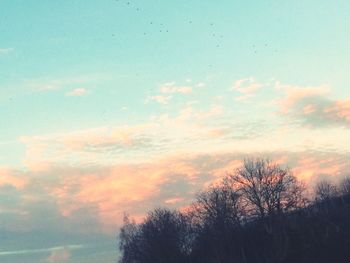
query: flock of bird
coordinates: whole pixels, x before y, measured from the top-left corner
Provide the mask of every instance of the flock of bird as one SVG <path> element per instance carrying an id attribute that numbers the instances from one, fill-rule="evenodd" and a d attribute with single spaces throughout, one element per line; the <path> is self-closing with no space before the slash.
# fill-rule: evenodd
<path id="1" fill-rule="evenodd" d="M 158 23 L 153 21 L 149 21 L 149 24 L 155 28 L 158 27 L 155 31 L 161 33 L 168 33 L 171 31 L 167 28 L 164 27 L 166 26 L 162 23 Z M 132 9 L 137 12 L 140 12 L 141 10 L 140 8 L 136 6 L 131 2 L 130 1 L 114 0 L 117 2 Z M 212 29 L 211 36 L 211 37 L 215 39 L 217 43 L 216 46 L 216 47 L 220 47 L 221 45 L 221 41 L 224 37 L 224 35 L 215 33 L 214 29 Z M 212 23 L 207 24 L 210 28 L 214 28 L 216 24 Z M 194 24 L 192 20 L 188 20 L 188 23 L 189 25 Z M 143 31 L 143 35 L 147 35 L 150 33 L 144 32 Z M 114 37 L 117 35 L 113 34 L 111 35 Z"/>
<path id="2" fill-rule="evenodd" d="M 224 34 L 220 33 L 218 33 L 218 29 L 215 24 L 214 22 L 209 22 L 208 25 L 208 29 L 210 30 L 209 35 L 214 41 L 216 49 L 217 48 L 219 48 L 223 46 Z M 143 36 L 149 35 L 155 32 L 162 33 L 168 33 L 171 31 L 162 23 L 158 23 L 154 21 L 149 21 L 149 25 L 153 26 L 155 30 L 151 32 L 143 32 Z M 130 1 L 120 0 L 115 0 L 115 1 L 124 6 L 134 10 L 134 11 L 139 12 L 141 11 L 141 8 L 136 5 Z M 253 54 L 257 54 L 258 52 L 258 48 L 269 48 L 268 44 L 266 42 L 263 46 L 259 45 L 253 44 L 250 46 Z M 195 25 L 194 21 L 190 20 L 188 20 L 188 24 L 191 25 Z M 276 48 L 272 51 L 277 54 L 277 52 Z M 114 37 L 117 35 L 113 34 L 111 35 Z"/>

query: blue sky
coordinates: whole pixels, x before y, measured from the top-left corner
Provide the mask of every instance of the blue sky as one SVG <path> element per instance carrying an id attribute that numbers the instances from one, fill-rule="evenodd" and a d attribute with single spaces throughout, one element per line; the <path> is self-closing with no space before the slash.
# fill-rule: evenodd
<path id="1" fill-rule="evenodd" d="M 0 6 L 0 122 L 3 126 L 0 133 L 0 195 L 4 197 L 0 203 L 0 222 L 4 235 L 15 238 L 2 240 L 0 259 L 10 262 L 87 262 L 85 257 L 101 256 L 97 262 L 108 263 L 114 260 L 115 237 L 124 211 L 140 219 L 148 209 L 158 206 L 184 207 L 189 204 L 195 193 L 238 165 L 245 156 L 264 155 L 293 168 L 296 175 L 310 185 L 320 178 L 342 178 L 348 169 L 350 126 L 350 98 L 348 73 L 350 69 L 350 32 L 349 1 L 198 1 L 123 0 L 111 1 L 15 1 L 1 0 Z M 29 242 L 26 236 L 39 235 L 42 239 Z"/>

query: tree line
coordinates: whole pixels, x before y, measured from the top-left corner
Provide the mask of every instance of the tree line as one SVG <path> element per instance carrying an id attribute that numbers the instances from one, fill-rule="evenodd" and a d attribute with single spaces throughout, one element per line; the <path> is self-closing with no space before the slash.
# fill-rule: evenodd
<path id="1" fill-rule="evenodd" d="M 124 216 L 124 222 L 119 235 L 119 249 L 121 253 L 120 263 L 247 263 L 271 263 L 350 262 L 350 179 L 344 179 L 338 186 L 326 181 L 320 182 L 316 185 L 313 198 L 306 198 L 305 188 L 287 168 L 283 168 L 275 163 L 265 159 L 246 159 L 242 166 L 226 176 L 218 183 L 198 193 L 190 208 L 185 211 L 173 210 L 165 208 L 158 208 L 149 212 L 143 222 L 137 224 L 128 216 Z"/>

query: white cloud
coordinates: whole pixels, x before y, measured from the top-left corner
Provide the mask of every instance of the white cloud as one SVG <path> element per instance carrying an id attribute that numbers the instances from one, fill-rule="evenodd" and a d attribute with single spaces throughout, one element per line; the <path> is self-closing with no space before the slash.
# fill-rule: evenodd
<path id="1" fill-rule="evenodd" d="M 206 86 L 207 85 L 203 82 L 199 82 L 198 84 L 197 82 L 197 87 L 201 88 L 202 87 Z"/>
<path id="2" fill-rule="evenodd" d="M 146 102 L 150 101 L 154 101 L 160 104 L 164 104 L 162 105 L 168 104 L 171 98 L 173 97 L 170 96 L 157 95 L 153 96 L 149 96 L 147 100 L 146 101 Z"/>
<path id="3" fill-rule="evenodd" d="M 14 51 L 14 49 L 12 48 L 0 48 L 0 56 L 4 55 L 8 55 L 10 53 Z"/>
<path id="4" fill-rule="evenodd" d="M 92 86 L 90 85 L 96 86 L 102 81 L 110 77 L 108 75 L 98 74 L 90 74 L 88 75 L 80 75 L 68 77 L 60 78 L 45 77 L 41 78 L 25 80 L 24 82 L 20 83 L 20 85 L 31 91 L 36 92 L 44 92 L 57 90 L 64 89 L 72 89 L 76 87 Z"/>
<path id="5" fill-rule="evenodd" d="M 171 83 L 166 83 L 161 86 L 160 91 L 161 93 L 168 94 L 178 93 L 183 94 L 187 94 L 192 93 L 192 87 L 188 86 L 177 86 L 176 87 L 175 82 L 169 82 Z"/>
<path id="6" fill-rule="evenodd" d="M 67 96 L 83 96 L 87 94 L 88 93 L 86 89 L 84 88 L 78 88 L 74 89 L 70 91 L 65 94 Z"/>

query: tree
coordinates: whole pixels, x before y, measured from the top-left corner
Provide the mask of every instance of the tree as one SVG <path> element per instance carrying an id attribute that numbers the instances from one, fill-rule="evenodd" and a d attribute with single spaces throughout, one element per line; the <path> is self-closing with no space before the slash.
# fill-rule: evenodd
<path id="1" fill-rule="evenodd" d="M 224 182 L 220 185 L 216 186 L 212 186 L 207 190 L 200 192 L 197 196 L 196 201 L 193 206 L 196 212 L 195 216 L 196 215 L 201 222 L 212 225 L 218 224 L 227 225 L 240 225 L 243 214 L 243 210 L 240 204 L 240 196 L 238 192 L 234 189 L 230 187 Z"/>
<path id="2" fill-rule="evenodd" d="M 196 234 L 193 251 L 193 259 L 197 262 L 236 262 L 237 258 L 241 258 L 241 254 L 242 252 L 239 245 L 242 241 L 240 238 L 240 231 L 243 214 L 240 204 L 240 195 L 224 181 L 219 184 L 211 187 L 199 193 L 193 206 L 193 214 L 196 224 L 195 230 Z"/>
<path id="3" fill-rule="evenodd" d="M 318 202 L 325 202 L 330 201 L 330 200 L 338 195 L 338 190 L 336 186 L 330 182 L 325 180 L 320 182 L 319 181 L 316 185 L 315 190 L 315 200 Z"/>
<path id="4" fill-rule="evenodd" d="M 340 190 L 341 194 L 345 195 L 349 195 L 350 193 L 350 177 L 347 177 L 343 179 L 340 184 Z"/>
<path id="5" fill-rule="evenodd" d="M 120 250 L 122 254 L 122 258 L 120 259 L 120 263 L 136 263 L 141 261 L 137 260 L 140 256 L 140 250 L 139 252 L 140 246 L 139 241 L 139 226 L 134 222 L 136 221 L 131 220 L 127 214 L 124 214 L 123 223 L 124 223 L 120 231 L 119 238 L 119 250 Z"/>
<path id="6" fill-rule="evenodd" d="M 230 174 L 227 181 L 240 192 L 246 207 L 250 214 L 262 218 L 273 215 L 278 214 L 295 209 L 303 205 L 303 200 L 302 196 L 303 188 L 301 184 L 297 182 L 296 178 L 292 174 L 289 169 L 285 169 L 265 159 L 246 159 L 242 167 L 238 168 L 234 173 Z"/>
<path id="7" fill-rule="evenodd" d="M 148 214 L 144 222 L 138 225 L 135 224 L 126 219 L 120 233 L 120 249 L 122 253 L 121 263 L 142 263 L 187 262 L 190 249 L 189 239 L 190 237 L 188 221 L 186 216 L 177 211 L 170 211 L 172 210 L 158 208 Z"/>
<path id="8" fill-rule="evenodd" d="M 328 182 L 320 182 L 316 188 L 316 200 L 306 207 L 302 195 L 303 187 L 298 183 L 289 170 L 263 159 L 245 160 L 241 167 L 227 176 L 220 182 L 199 193 L 192 207 L 185 212 L 166 209 L 156 209 L 150 212 L 143 222 L 137 224 L 125 215 L 124 224 L 120 232 L 120 248 L 122 255 L 119 263 L 175 263 L 179 262 L 192 263 L 232 262 L 249 263 L 268 263 L 317 262 L 321 263 L 330 262 L 347 263 L 350 257 L 350 224 L 350 200 L 348 203 L 350 180 L 343 181 L 337 192 L 334 185 Z"/>

